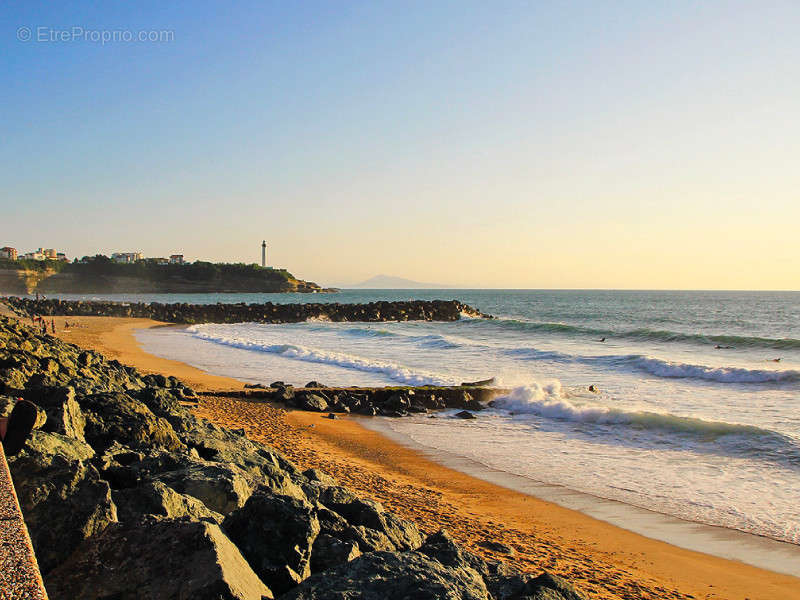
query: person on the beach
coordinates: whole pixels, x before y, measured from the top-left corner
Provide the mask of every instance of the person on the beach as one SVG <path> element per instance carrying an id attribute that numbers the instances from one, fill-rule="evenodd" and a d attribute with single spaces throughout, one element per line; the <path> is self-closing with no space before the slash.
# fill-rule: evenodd
<path id="1" fill-rule="evenodd" d="M 6 456 L 12 456 L 18 453 L 22 449 L 36 422 L 38 412 L 36 406 L 32 403 L 19 397 L 9 416 L 0 418 L 0 439 L 2 443 L 3 450 Z"/>

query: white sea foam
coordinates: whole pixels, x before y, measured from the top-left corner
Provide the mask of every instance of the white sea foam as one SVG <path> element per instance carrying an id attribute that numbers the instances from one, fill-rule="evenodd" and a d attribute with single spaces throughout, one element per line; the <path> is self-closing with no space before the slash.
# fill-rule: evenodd
<path id="1" fill-rule="evenodd" d="M 315 349 L 293 344 L 268 344 L 232 335 L 221 335 L 208 332 L 202 325 L 196 325 L 186 328 L 190 333 L 200 339 L 217 344 L 254 351 L 276 354 L 291 359 L 314 363 L 328 364 L 355 370 L 366 372 L 383 374 L 394 381 L 410 385 L 445 385 L 453 383 L 434 374 L 416 371 L 398 364 L 372 360 L 346 354 Z"/>
<path id="2" fill-rule="evenodd" d="M 631 364 L 639 369 L 660 377 L 679 378 L 694 378 L 725 383 L 757 383 L 780 382 L 800 382 L 800 371 L 794 370 L 783 370 L 751 369 L 735 367 L 716 367 L 667 361 L 647 356 L 636 356 L 628 359 Z"/>
<path id="3" fill-rule="evenodd" d="M 558 381 L 543 385 L 536 383 L 515 388 L 507 395 L 496 398 L 492 406 L 518 414 L 531 414 L 550 419 L 607 425 L 629 425 L 639 429 L 655 429 L 699 435 L 709 438 L 725 435 L 767 436 L 778 439 L 783 437 L 778 433 L 750 425 L 717 421 L 711 421 L 698 418 L 643 410 L 629 410 L 591 403 L 583 403 L 573 402 Z"/>

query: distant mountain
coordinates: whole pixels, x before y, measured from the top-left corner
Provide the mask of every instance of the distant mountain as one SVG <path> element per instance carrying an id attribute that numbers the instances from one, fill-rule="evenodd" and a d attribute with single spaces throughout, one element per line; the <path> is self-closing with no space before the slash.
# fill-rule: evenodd
<path id="1" fill-rule="evenodd" d="M 420 282 L 399 277 L 384 275 L 380 274 L 357 284 L 341 286 L 353 289 L 443 289 L 452 288 L 453 286 L 431 283 Z"/>

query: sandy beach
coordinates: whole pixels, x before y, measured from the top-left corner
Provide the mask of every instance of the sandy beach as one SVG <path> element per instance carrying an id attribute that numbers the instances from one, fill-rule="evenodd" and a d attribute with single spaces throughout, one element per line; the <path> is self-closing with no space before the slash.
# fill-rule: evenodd
<path id="1" fill-rule="evenodd" d="M 361 425 L 358 418 L 325 419 L 319 414 L 284 410 L 275 404 L 217 397 L 203 397 L 195 414 L 226 426 L 245 429 L 248 436 L 278 448 L 303 467 L 319 467 L 362 495 L 376 499 L 430 533 L 442 527 L 475 552 L 489 558 L 501 558 L 532 572 L 545 569 L 569 578 L 590 598 L 616 599 L 661 598 L 790 599 L 800 597 L 800 579 L 695 552 L 650 539 L 565 508 L 477 479 L 436 463 L 417 452 Z M 174 375 L 198 390 L 242 389 L 242 382 L 208 374 L 188 365 L 147 354 L 140 348 L 133 334 L 134 330 L 165 325 L 148 320 L 99 317 L 68 318 L 72 328 L 64 329 L 64 317 L 55 317 L 57 336 L 145 371 Z M 485 543 L 497 541 L 513 550 L 502 555 Z"/>

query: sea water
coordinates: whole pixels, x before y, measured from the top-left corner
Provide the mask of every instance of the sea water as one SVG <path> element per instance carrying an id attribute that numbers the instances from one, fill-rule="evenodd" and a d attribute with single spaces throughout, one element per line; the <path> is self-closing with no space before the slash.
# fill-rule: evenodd
<path id="1" fill-rule="evenodd" d="M 463 421 L 446 412 L 433 419 L 423 415 L 385 421 L 395 431 L 428 448 L 447 450 L 501 471 L 694 521 L 748 532 L 796 544 L 800 543 L 800 292 L 712 292 L 399 290 L 395 291 L 353 291 L 311 297 L 291 295 L 124 296 L 126 300 L 231 302 L 274 301 L 360 302 L 409 299 L 458 299 L 498 318 L 491 320 L 465 318 L 457 322 L 334 323 L 319 321 L 280 325 L 246 323 L 194 325 L 186 329 L 150 329 L 137 334 L 146 350 L 252 383 L 279 379 L 299 386 L 313 379 L 329 385 L 452 384 L 494 377 L 511 391 L 473 421 Z"/>

